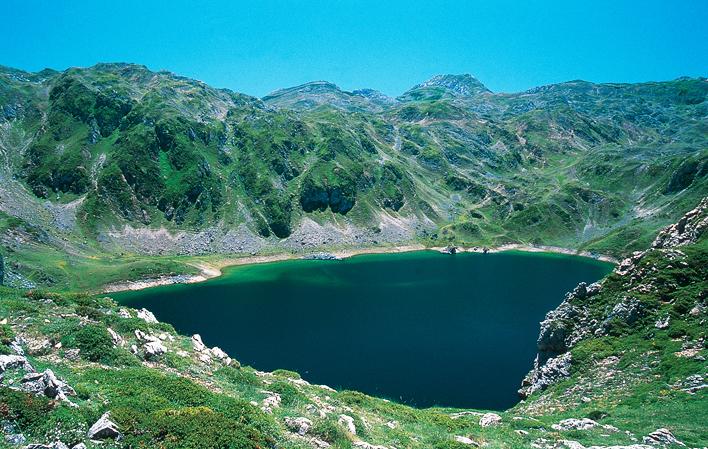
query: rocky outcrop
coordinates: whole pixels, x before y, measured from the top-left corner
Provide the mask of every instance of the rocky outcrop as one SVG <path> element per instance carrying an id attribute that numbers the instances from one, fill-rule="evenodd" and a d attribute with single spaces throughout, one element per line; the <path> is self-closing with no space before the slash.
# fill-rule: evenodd
<path id="1" fill-rule="evenodd" d="M 570 353 L 565 353 L 559 356 L 549 359 L 544 364 L 539 364 L 537 357 L 533 370 L 527 374 L 522 383 L 522 387 L 518 393 L 523 397 L 527 397 L 537 391 L 543 390 L 549 386 L 561 380 L 570 376 L 570 371 L 572 356 Z"/>
<path id="2" fill-rule="evenodd" d="M 652 248 L 670 248 L 679 247 L 688 244 L 695 243 L 708 228 L 708 198 L 704 198 L 698 206 L 686 214 L 676 223 L 669 226 L 662 230 L 652 244 Z"/>
<path id="3" fill-rule="evenodd" d="M 167 353 L 167 348 L 159 341 L 150 341 L 144 345 L 144 350 L 146 360 L 154 360 L 163 354 Z"/>
<path id="4" fill-rule="evenodd" d="M 572 346 L 591 332 L 592 324 L 583 303 L 589 300 L 601 291 L 601 287 L 598 283 L 589 285 L 581 282 L 573 291 L 567 294 L 565 299 L 556 309 L 549 312 L 541 323 L 541 328 L 537 342 L 538 352 L 534 362 L 534 367 L 524 379 L 519 393 L 521 397 L 527 397 L 537 391 L 542 390 L 561 379 L 569 376 L 571 359 L 570 354 L 565 355 Z"/>
<path id="5" fill-rule="evenodd" d="M 592 335 L 606 335 L 618 324 L 631 326 L 648 313 L 644 304 L 630 294 L 629 288 L 616 304 L 606 308 L 603 316 L 591 316 L 591 310 L 594 299 L 602 290 L 601 284 L 590 284 L 580 283 L 555 310 L 550 311 L 540 325 L 540 331 L 537 343 L 538 351 L 533 368 L 523 380 L 519 395 L 524 398 L 570 375 L 570 367 L 572 360 L 568 351 L 581 340 Z M 648 273 L 640 267 L 645 256 L 654 251 L 661 251 L 664 259 L 679 262 L 685 255 L 676 248 L 697 242 L 708 228 L 708 198 L 704 198 L 698 206 L 683 216 L 678 222 L 663 229 L 656 238 L 650 249 L 634 253 L 623 261 L 614 269 L 614 274 L 625 279 L 629 283 L 635 283 L 634 288 L 641 292 L 652 287 L 644 285 L 640 282 Z M 668 325 L 668 319 L 656 322 L 656 328 L 662 328 Z"/>
<path id="6" fill-rule="evenodd" d="M 117 439 L 122 437 L 117 424 L 110 420 L 110 412 L 106 412 L 92 425 L 87 434 L 88 438 L 93 440 L 112 439 Z"/>
<path id="7" fill-rule="evenodd" d="M 137 311 L 137 317 L 151 324 L 156 324 L 159 322 L 158 321 L 153 313 L 147 309 L 143 308 Z"/>
<path id="8" fill-rule="evenodd" d="M 71 403 L 66 396 L 75 396 L 76 392 L 68 384 L 57 378 L 51 369 L 47 369 L 42 373 L 27 373 L 21 380 L 21 390 L 39 395 L 43 395 L 51 399 L 55 399 Z"/>
<path id="9" fill-rule="evenodd" d="M 34 372 L 34 368 L 32 366 L 24 356 L 20 355 L 0 355 L 0 374 L 4 373 L 7 369 L 22 369 L 26 371 Z"/>

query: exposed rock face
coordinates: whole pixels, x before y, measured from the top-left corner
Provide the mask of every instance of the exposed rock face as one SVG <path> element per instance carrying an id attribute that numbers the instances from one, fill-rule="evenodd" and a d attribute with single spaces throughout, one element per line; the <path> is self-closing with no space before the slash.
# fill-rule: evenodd
<path id="1" fill-rule="evenodd" d="M 565 299 L 558 308 L 549 312 L 541 323 L 541 329 L 537 343 L 538 353 L 534 363 L 534 367 L 524 379 L 519 394 L 525 398 L 534 392 L 545 388 L 570 374 L 570 367 L 571 359 L 570 354 L 565 355 L 568 350 L 578 341 L 590 333 L 590 320 L 582 304 L 600 292 L 601 288 L 599 284 L 588 285 L 581 282 L 573 291 L 567 294 Z"/>
<path id="2" fill-rule="evenodd" d="M 525 378 L 522 383 L 522 388 L 518 391 L 523 397 L 527 397 L 537 391 L 542 390 L 562 379 L 567 378 L 570 374 L 570 369 L 572 357 L 570 353 L 565 353 L 559 356 L 549 359 L 543 364 L 538 365 L 538 357 L 536 360 L 534 368 Z"/>
<path id="3" fill-rule="evenodd" d="M 704 198 L 696 208 L 686 214 L 675 224 L 669 226 L 660 232 L 652 245 L 653 248 L 668 248 L 677 247 L 696 242 L 701 235 L 708 229 L 708 198 Z"/>
<path id="4" fill-rule="evenodd" d="M 93 440 L 108 439 L 116 439 L 121 437 L 117 424 L 110 420 L 110 413 L 106 411 L 97 422 L 92 425 L 87 434 L 88 437 Z"/>
<path id="5" fill-rule="evenodd" d="M 591 318 L 589 306 L 602 289 L 600 284 L 587 285 L 581 282 L 555 310 L 550 311 L 542 322 L 537 344 L 538 352 L 533 368 L 525 378 L 519 391 L 520 396 L 524 398 L 570 375 L 571 356 L 568 351 L 581 340 L 591 335 L 606 335 L 618 321 L 627 325 L 632 325 L 646 313 L 645 307 L 639 300 L 628 294 L 606 311 L 604 317 Z M 644 257 L 651 252 L 660 250 L 664 258 L 677 261 L 686 256 L 677 247 L 697 242 L 708 227 L 708 198 L 704 198 L 696 208 L 686 214 L 675 224 L 669 226 L 662 230 L 649 250 L 635 253 L 621 262 L 614 270 L 614 274 L 625 278 L 628 282 L 642 279 L 645 274 L 639 267 Z M 656 328 L 662 328 L 668 325 L 668 319 L 656 322 Z M 637 289 L 650 287 L 638 285 Z"/>

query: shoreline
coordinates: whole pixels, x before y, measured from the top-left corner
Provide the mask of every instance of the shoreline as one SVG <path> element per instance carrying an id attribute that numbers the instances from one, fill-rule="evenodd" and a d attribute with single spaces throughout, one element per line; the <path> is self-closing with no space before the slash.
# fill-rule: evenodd
<path id="1" fill-rule="evenodd" d="M 298 255 L 290 253 L 281 253 L 269 255 L 255 255 L 231 258 L 225 258 L 212 261 L 191 262 L 187 264 L 198 269 L 201 273 L 190 275 L 170 275 L 152 279 L 120 282 L 106 285 L 100 292 L 104 294 L 129 291 L 136 291 L 159 286 L 179 284 L 189 284 L 203 282 L 221 276 L 224 268 L 235 266 L 267 263 L 291 260 L 302 260 L 304 255 Z M 481 246 L 467 247 L 454 247 L 458 253 L 477 253 L 481 254 L 485 253 L 499 253 L 507 251 L 518 251 L 534 253 L 552 253 L 585 257 L 609 263 L 618 264 L 620 261 L 610 256 L 560 247 L 541 245 L 507 244 L 496 247 L 485 247 Z M 390 254 L 429 250 L 443 253 L 446 247 L 427 247 L 421 244 L 406 245 L 386 247 L 356 248 L 325 252 L 337 260 L 344 259 L 359 255 L 372 254 Z"/>

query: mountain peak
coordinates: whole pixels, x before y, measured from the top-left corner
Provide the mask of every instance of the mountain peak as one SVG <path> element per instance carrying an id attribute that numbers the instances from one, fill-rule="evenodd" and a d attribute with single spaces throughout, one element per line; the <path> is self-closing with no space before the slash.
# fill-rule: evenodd
<path id="1" fill-rule="evenodd" d="M 414 89 L 418 88 L 435 87 L 442 87 L 460 96 L 472 96 L 480 93 L 491 92 L 478 79 L 469 74 L 461 74 L 457 75 L 451 74 L 442 74 L 434 76 L 428 80 L 414 87 Z"/>
<path id="2" fill-rule="evenodd" d="M 471 75 L 467 74 L 453 75 L 455 74 L 441 74 L 434 76 L 426 81 L 415 86 L 402 95 L 398 100 L 405 101 L 436 100 L 441 98 L 472 97 L 491 92 L 477 79 Z"/>

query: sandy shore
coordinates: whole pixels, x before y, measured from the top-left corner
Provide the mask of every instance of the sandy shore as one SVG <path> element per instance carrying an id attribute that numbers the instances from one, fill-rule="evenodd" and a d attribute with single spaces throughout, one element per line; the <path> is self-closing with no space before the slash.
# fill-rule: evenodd
<path id="1" fill-rule="evenodd" d="M 108 285 L 103 289 L 103 293 L 109 293 L 122 291 L 137 290 L 165 285 L 197 283 L 220 276 L 224 267 L 274 262 L 288 260 L 302 259 L 304 255 L 284 253 L 280 254 L 246 256 L 189 263 L 201 272 L 195 275 L 184 275 L 164 276 L 152 279 L 147 279 L 136 281 L 127 281 Z M 616 259 L 609 256 L 559 247 L 549 246 L 533 246 L 518 244 L 508 244 L 497 247 L 456 247 L 457 252 L 468 252 L 485 253 L 496 253 L 506 251 L 542 252 L 582 256 L 612 263 L 619 263 Z M 362 248 L 358 248 L 327 252 L 337 258 L 342 259 L 364 254 L 390 254 L 425 250 L 444 251 L 445 247 L 427 247 L 417 244 L 399 246 Z"/>

